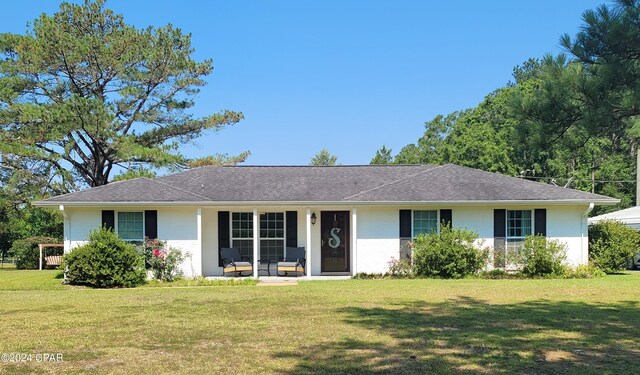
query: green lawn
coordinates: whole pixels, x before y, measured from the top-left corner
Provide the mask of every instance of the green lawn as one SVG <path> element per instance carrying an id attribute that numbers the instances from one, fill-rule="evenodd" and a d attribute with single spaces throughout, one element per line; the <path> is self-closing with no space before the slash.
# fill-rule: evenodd
<path id="1" fill-rule="evenodd" d="M 0 363 L 0 373 L 112 373 L 116 374 L 199 373 L 272 373 L 276 374 L 397 373 L 540 373 L 609 374 L 640 373 L 640 272 L 589 280 L 362 280 L 302 282 L 294 286 L 277 287 L 243 286 L 153 287 L 113 290 L 93 290 L 59 285 L 55 271 L 0 271 L 0 353 L 63 353 L 64 363 Z"/>

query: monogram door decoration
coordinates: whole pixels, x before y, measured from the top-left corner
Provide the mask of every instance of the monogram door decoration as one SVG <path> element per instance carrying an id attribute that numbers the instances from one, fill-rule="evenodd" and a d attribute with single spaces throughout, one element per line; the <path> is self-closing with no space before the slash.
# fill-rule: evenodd
<path id="1" fill-rule="evenodd" d="M 349 272 L 349 211 L 322 211 L 321 218 L 322 272 Z"/>
<path id="2" fill-rule="evenodd" d="M 331 239 L 329 237 L 328 244 L 331 248 L 336 249 L 340 246 L 341 242 L 341 240 L 338 234 L 339 234 L 342 228 L 339 228 L 336 216 L 336 214 L 334 214 L 333 227 L 330 232 Z"/>

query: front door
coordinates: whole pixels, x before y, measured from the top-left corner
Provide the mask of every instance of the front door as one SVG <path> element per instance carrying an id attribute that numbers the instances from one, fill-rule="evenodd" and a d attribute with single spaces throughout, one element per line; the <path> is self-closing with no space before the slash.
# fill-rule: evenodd
<path id="1" fill-rule="evenodd" d="M 321 272 L 349 272 L 349 255 L 350 243 L 349 220 L 349 211 L 321 211 Z"/>

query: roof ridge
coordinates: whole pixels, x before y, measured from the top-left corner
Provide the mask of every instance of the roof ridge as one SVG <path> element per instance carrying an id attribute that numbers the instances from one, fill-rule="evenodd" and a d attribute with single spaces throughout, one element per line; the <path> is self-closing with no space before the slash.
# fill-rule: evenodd
<path id="1" fill-rule="evenodd" d="M 447 166 L 448 164 L 443 165 L 423 165 L 431 168 L 428 168 L 419 172 L 397 179 L 369 189 L 365 190 L 344 198 L 341 200 L 349 200 L 361 195 L 380 189 L 399 182 L 405 181 L 421 174 L 428 172 Z"/>
<path id="2" fill-rule="evenodd" d="M 188 194 L 206 201 L 211 201 L 211 199 L 202 195 L 174 186 L 167 183 L 162 182 L 155 179 L 154 179 L 150 181 L 152 181 L 161 185 L 172 188 L 172 189 L 180 191 Z"/>
<path id="3" fill-rule="evenodd" d="M 357 164 L 335 165 L 275 165 L 256 165 L 245 164 L 241 165 L 229 165 L 217 166 L 211 165 L 199 167 L 198 168 L 212 167 L 215 168 L 219 167 L 226 168 L 355 168 L 353 167 L 360 168 L 372 168 L 379 167 L 383 168 L 400 167 L 416 167 L 435 166 L 432 164 Z"/>

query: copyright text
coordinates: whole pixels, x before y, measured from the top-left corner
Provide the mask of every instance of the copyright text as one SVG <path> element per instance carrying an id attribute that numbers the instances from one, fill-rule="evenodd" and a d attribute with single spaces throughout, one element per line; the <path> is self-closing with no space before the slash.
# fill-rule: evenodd
<path id="1" fill-rule="evenodd" d="M 3 363 L 25 363 L 29 362 L 46 363 L 60 363 L 64 362 L 62 353 L 2 353 L 0 356 L 0 361 Z"/>

